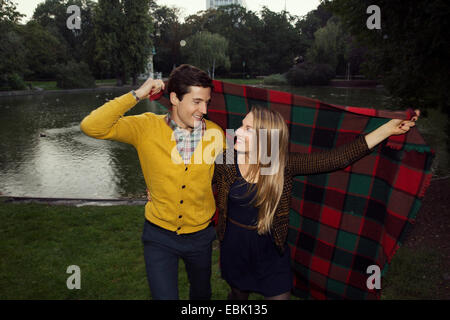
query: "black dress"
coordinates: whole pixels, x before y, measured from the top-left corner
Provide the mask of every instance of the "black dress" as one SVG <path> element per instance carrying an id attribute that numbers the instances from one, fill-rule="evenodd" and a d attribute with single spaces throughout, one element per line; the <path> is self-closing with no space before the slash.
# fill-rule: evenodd
<path id="1" fill-rule="evenodd" d="M 293 283 L 293 279 L 290 264 L 290 251 L 287 245 L 282 256 L 278 251 L 270 234 L 258 235 L 257 230 L 249 230 L 227 221 L 226 229 L 221 246 L 220 260 L 222 277 L 226 280 L 229 285 L 242 291 L 249 291 L 259 293 L 266 297 L 275 296 L 290 291 Z M 242 177 L 236 163 L 237 178 L 230 188 L 228 200 L 228 216 L 241 224 L 250 226 L 256 224 L 258 213 L 257 208 L 249 205 L 256 191 L 244 198 L 251 183 L 246 182 Z"/>

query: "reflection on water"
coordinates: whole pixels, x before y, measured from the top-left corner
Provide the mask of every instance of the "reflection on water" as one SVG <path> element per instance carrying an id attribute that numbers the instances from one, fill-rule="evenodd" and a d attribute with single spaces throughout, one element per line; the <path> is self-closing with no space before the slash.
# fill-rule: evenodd
<path id="1" fill-rule="evenodd" d="M 90 198 L 103 199 L 137 197 L 145 197 L 145 185 L 136 151 L 132 146 L 118 142 L 93 139 L 80 132 L 79 124 L 85 116 L 108 100 L 127 92 L 129 90 L 111 90 L 111 92 L 103 92 L 68 94 L 47 94 L 36 96 L 0 97 L 0 191 L 3 195 L 18 196 L 72 198 Z M 276 90 L 289 91 L 335 104 L 383 108 L 388 108 L 384 92 L 380 89 L 363 89 L 310 87 L 304 88 L 277 87 Z M 166 109 L 154 102 L 144 101 L 129 111 L 127 115 L 139 114 L 145 112 L 165 113 Z"/>

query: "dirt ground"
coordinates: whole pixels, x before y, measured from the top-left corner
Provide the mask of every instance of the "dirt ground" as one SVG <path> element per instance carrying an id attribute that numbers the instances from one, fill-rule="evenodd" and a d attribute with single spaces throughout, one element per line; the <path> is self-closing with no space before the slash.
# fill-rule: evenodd
<path id="1" fill-rule="evenodd" d="M 444 179 L 432 180 L 427 190 L 421 207 L 418 213 L 416 221 L 410 233 L 407 237 L 404 246 L 412 249 L 422 247 L 428 247 L 436 249 L 441 253 L 442 268 L 444 271 L 440 278 L 441 280 L 439 287 L 438 297 L 441 299 L 450 299 L 450 208 L 449 210 L 450 203 L 449 199 L 450 193 L 450 178 Z"/>

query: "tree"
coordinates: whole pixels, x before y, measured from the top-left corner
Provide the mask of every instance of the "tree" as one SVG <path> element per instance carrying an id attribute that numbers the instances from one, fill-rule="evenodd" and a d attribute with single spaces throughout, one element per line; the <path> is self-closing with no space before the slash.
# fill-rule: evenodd
<path id="1" fill-rule="evenodd" d="M 25 16 L 25 15 L 18 12 L 16 8 L 17 8 L 15 3 L 11 0 L 1 0 L 0 3 L 0 26 L 2 26 L 1 22 L 10 22 L 16 24 L 20 22 L 21 18 Z"/>
<path id="2" fill-rule="evenodd" d="M 133 85 L 137 85 L 137 76 L 144 71 L 151 51 L 152 42 L 150 38 L 152 31 L 152 20 L 149 14 L 150 4 L 148 0 L 124 0 L 123 4 L 126 18 L 126 27 L 123 31 L 126 41 L 126 48 L 123 49 L 128 53 L 124 57 L 128 69 L 133 79 Z"/>
<path id="3" fill-rule="evenodd" d="M 91 69 L 96 70 L 93 57 L 95 48 L 95 42 L 93 20 L 93 14 L 96 3 L 90 0 L 46 0 L 45 2 L 38 4 L 33 14 L 32 20 L 36 22 L 56 37 L 64 48 L 68 57 L 68 60 L 73 59 L 77 61 L 86 61 Z M 71 5 L 76 5 L 80 8 L 81 14 L 81 30 L 75 29 L 71 30 L 67 28 L 66 23 L 68 17 L 67 8 Z"/>
<path id="4" fill-rule="evenodd" d="M 144 71 L 145 65 L 149 56 L 152 43 L 150 36 L 152 30 L 150 12 L 151 0 L 138 0 L 134 1 L 126 0 L 99 0 L 94 15 L 94 32 L 96 41 L 95 54 L 95 59 L 102 71 L 103 76 L 112 75 L 116 77 L 118 86 L 125 84 L 130 74 L 133 78 L 133 82 L 136 83 L 136 79 L 138 74 Z"/>
<path id="5" fill-rule="evenodd" d="M 207 71 L 210 76 L 214 79 L 215 72 L 215 68 L 221 66 L 228 70 L 230 66 L 229 56 L 227 56 L 228 42 L 223 36 L 217 34 L 213 34 L 207 31 L 202 31 L 190 37 L 186 40 L 187 44 L 182 50 L 183 54 L 187 57 L 188 64 L 189 63 Z"/>
<path id="6" fill-rule="evenodd" d="M 315 39 L 314 34 L 318 29 L 325 27 L 332 14 L 329 8 L 329 1 L 322 1 L 316 9 L 309 12 L 304 16 L 297 20 L 295 26 L 299 36 L 299 55 L 305 56 L 307 51 L 312 45 Z"/>
<path id="7" fill-rule="evenodd" d="M 449 103 L 450 81 L 449 64 L 450 48 L 448 44 L 448 31 L 450 27 L 450 22 L 448 18 L 449 6 L 448 1 L 440 0 L 421 1 L 413 0 L 406 3 L 397 1 L 379 0 L 375 3 L 381 8 L 381 29 L 370 30 L 366 26 L 366 22 L 369 16 L 366 12 L 367 8 L 374 3 L 368 0 L 333 0 L 330 9 L 340 17 L 344 26 L 355 38 L 361 45 L 367 47 L 366 61 L 363 65 L 366 74 L 373 77 L 380 77 L 382 82 L 385 86 L 396 99 L 398 106 L 405 106 L 425 108 L 439 108 L 448 113 L 450 109 Z"/>
<path id="8" fill-rule="evenodd" d="M 0 87 L 16 89 L 21 89 L 22 85 L 20 83 L 24 73 L 26 72 L 25 46 L 18 31 L 17 25 L 24 15 L 19 13 L 16 9 L 16 4 L 9 0 L 1 0 L 0 3 L 0 81 Z"/>
<path id="9" fill-rule="evenodd" d="M 151 14 L 153 19 L 153 36 L 156 53 L 154 60 L 155 69 L 161 72 L 170 73 L 174 65 L 179 65 L 181 62 L 181 56 L 180 41 L 186 39 L 191 33 L 179 22 L 180 10 L 174 7 L 160 6 L 155 6 Z"/>
<path id="10" fill-rule="evenodd" d="M 101 71 L 101 76 L 114 76 L 117 81 L 117 85 L 122 85 L 126 74 L 124 60 L 124 53 L 120 50 L 122 49 L 121 42 L 123 40 L 122 33 L 124 27 L 123 23 L 124 17 L 122 12 L 122 8 L 120 0 L 99 0 L 94 15 L 94 32 L 96 40 L 95 53 L 95 60 Z"/>
<path id="11" fill-rule="evenodd" d="M 239 5 L 220 6 L 217 10 L 211 9 L 205 12 L 202 19 L 202 28 L 212 33 L 216 33 L 221 35 L 227 39 L 229 43 L 228 50 L 228 55 L 230 58 L 231 68 L 231 72 L 235 74 L 245 72 L 251 74 L 265 72 L 264 56 L 260 54 L 261 49 L 264 45 L 261 35 L 263 26 L 262 22 L 256 14 Z M 242 64 L 245 63 L 245 71 Z"/>
<path id="12" fill-rule="evenodd" d="M 315 39 L 311 46 L 308 50 L 306 56 L 307 61 L 317 64 L 329 64 L 335 72 L 338 64 L 344 57 L 345 49 L 345 36 L 343 33 L 337 20 L 332 18 L 328 20 L 326 26 L 317 30 L 314 34 Z"/>
<path id="13" fill-rule="evenodd" d="M 282 73 L 286 72 L 292 65 L 295 56 L 298 55 L 299 49 L 299 38 L 294 26 L 297 17 L 291 15 L 285 11 L 278 13 L 271 11 L 266 7 L 264 7 L 261 12 L 261 18 L 263 25 L 261 34 L 262 38 L 261 41 L 264 45 L 261 49 L 260 54 L 264 55 L 265 65 L 266 69 L 264 74 Z"/>
<path id="14" fill-rule="evenodd" d="M 18 29 L 21 35 L 25 48 L 27 71 L 27 77 L 31 79 L 52 79 L 55 75 L 55 64 L 64 62 L 68 60 L 68 56 L 64 46 L 61 44 L 60 40 L 35 21 L 31 20 L 24 26 L 18 26 Z"/>

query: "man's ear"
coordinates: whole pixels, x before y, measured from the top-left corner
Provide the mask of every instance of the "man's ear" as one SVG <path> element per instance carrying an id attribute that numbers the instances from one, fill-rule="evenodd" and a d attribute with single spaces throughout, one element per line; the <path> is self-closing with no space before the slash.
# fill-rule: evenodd
<path id="1" fill-rule="evenodd" d="M 173 107 L 174 106 L 179 106 L 177 105 L 181 102 L 180 101 L 177 96 L 175 92 L 171 92 L 170 95 L 170 101 Z"/>

